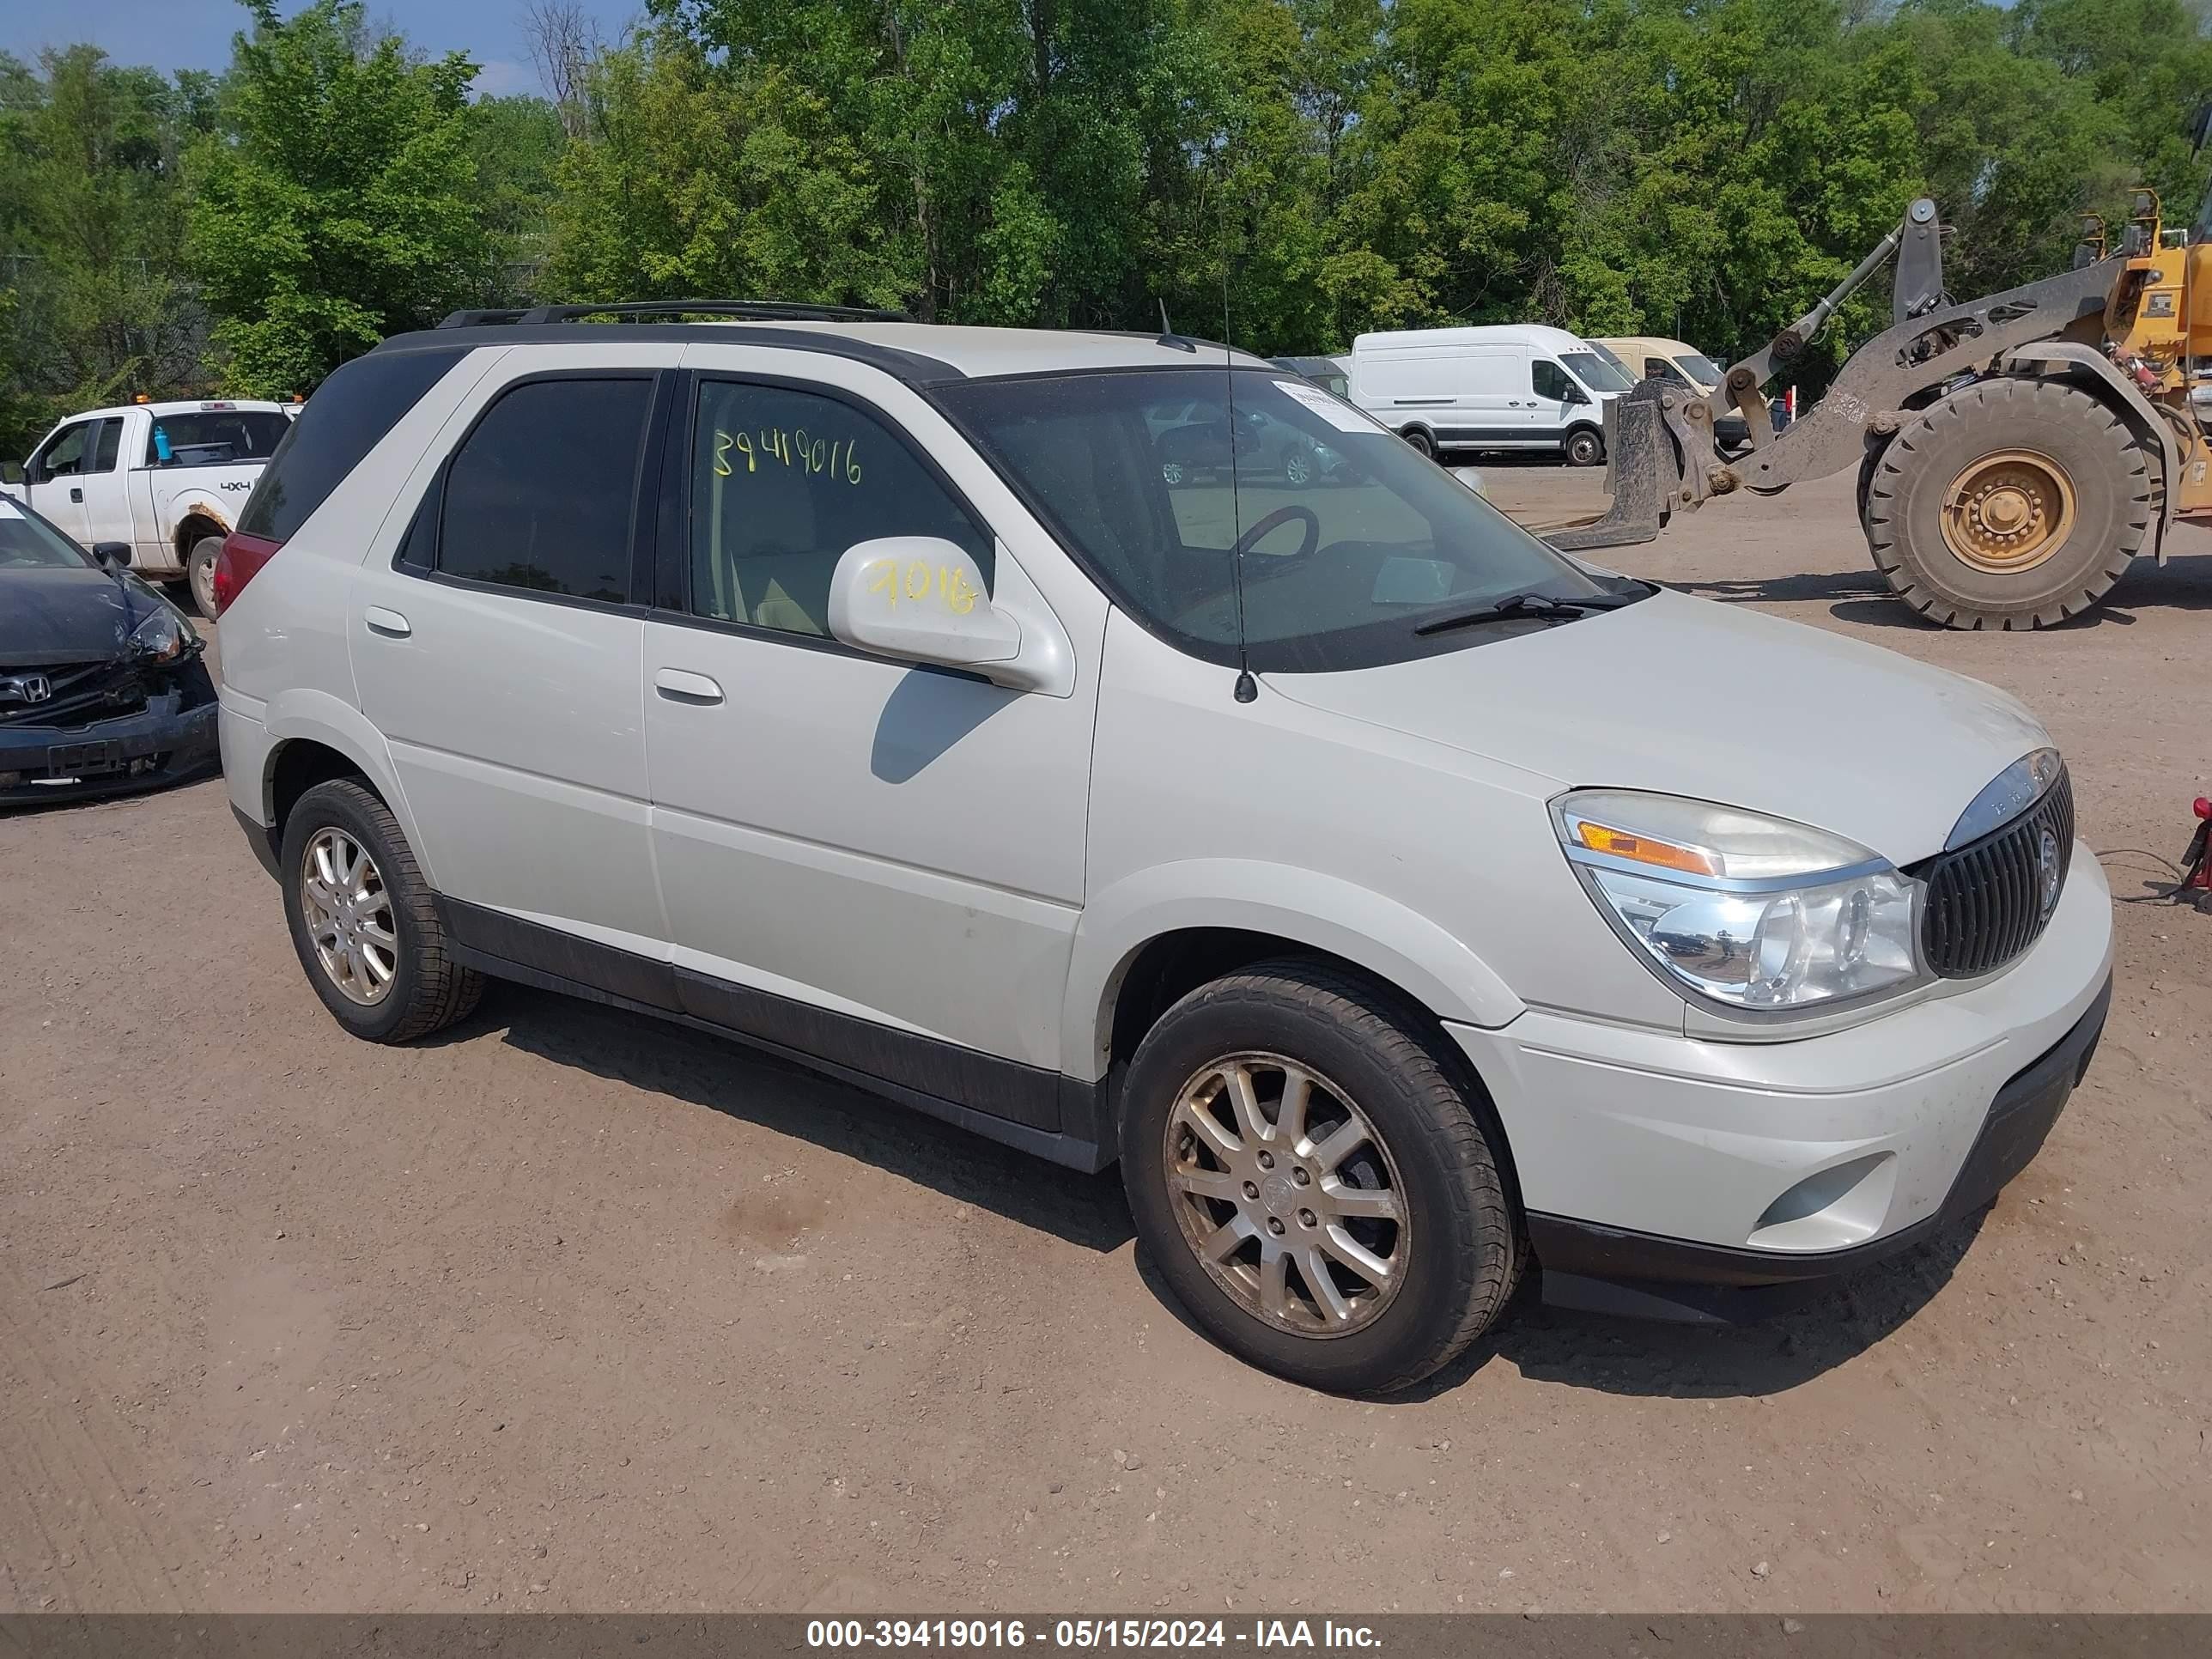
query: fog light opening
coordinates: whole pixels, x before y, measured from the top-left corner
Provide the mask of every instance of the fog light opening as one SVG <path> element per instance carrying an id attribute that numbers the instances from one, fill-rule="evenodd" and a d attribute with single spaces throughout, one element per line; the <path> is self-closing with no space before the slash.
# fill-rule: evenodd
<path id="1" fill-rule="evenodd" d="M 1756 1247 L 1811 1251 L 1844 1249 L 1874 1237 L 1887 1214 L 1895 1178 L 1895 1155 L 1883 1151 L 1826 1168 L 1796 1182 L 1775 1199 L 1762 1214 L 1746 1243 Z"/>

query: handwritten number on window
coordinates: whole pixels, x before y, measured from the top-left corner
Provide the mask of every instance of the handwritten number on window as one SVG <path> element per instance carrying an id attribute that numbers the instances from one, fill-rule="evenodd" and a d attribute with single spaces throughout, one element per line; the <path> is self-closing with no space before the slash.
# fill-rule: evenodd
<path id="1" fill-rule="evenodd" d="M 732 434 L 718 428 L 714 432 L 713 471 L 717 477 L 732 477 L 735 469 L 728 458 L 732 449 L 745 459 L 747 474 L 757 473 L 762 458 L 781 461 L 786 467 L 799 466 L 810 475 L 821 475 L 856 486 L 861 482 L 862 471 L 854 445 L 848 440 L 826 441 L 811 436 L 804 428 L 788 429 L 762 428 L 756 434 Z"/>

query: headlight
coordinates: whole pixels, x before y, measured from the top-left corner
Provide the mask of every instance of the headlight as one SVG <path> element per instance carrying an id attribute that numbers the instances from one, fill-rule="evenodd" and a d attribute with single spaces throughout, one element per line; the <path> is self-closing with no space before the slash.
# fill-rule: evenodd
<path id="1" fill-rule="evenodd" d="M 132 634 L 132 642 L 142 653 L 158 661 L 173 661 L 183 655 L 197 639 L 191 629 L 165 605 L 153 611 L 141 621 Z"/>
<path id="2" fill-rule="evenodd" d="M 1921 976 L 1916 948 L 1916 884 L 1855 842 L 1803 825 L 1682 798 L 1631 792 L 1581 791 L 1561 797 L 1553 806 L 1559 837 L 1592 894 L 1623 933 L 1674 981 L 1723 1005 L 1751 1011 L 1795 1011 L 1900 986 Z"/>

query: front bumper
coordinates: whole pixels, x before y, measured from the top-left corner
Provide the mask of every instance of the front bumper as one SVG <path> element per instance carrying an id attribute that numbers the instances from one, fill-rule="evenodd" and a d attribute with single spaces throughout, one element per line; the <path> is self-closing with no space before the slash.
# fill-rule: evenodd
<path id="1" fill-rule="evenodd" d="M 116 718 L 70 727 L 0 726 L 0 805 L 40 804 L 127 793 L 181 780 L 210 767 L 217 761 L 217 707 L 210 691 L 204 696 L 182 675 L 168 689 L 149 696 L 143 708 Z"/>
<path id="2" fill-rule="evenodd" d="M 1826 1035 L 1770 1043 L 1721 1042 L 1622 1028 L 1534 1010 L 1500 1030 L 1450 1028 L 1488 1086 L 1510 1147 L 1547 1301 L 1675 1318 L 1732 1318 L 1765 1312 L 1785 1290 L 1894 1255 L 1984 1204 L 2033 1157 L 2094 1050 L 2110 996 L 2111 896 L 2093 853 L 2078 846 L 2066 892 L 2044 936 L 2021 960 L 1991 980 Z"/>

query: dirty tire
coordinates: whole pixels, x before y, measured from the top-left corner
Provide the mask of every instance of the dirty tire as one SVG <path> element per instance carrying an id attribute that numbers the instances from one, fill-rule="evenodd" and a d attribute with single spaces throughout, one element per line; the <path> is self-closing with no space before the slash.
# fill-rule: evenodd
<path id="1" fill-rule="evenodd" d="M 1887 438 L 1871 439 L 1858 468 L 1855 498 L 1858 517 L 1870 545 L 1874 538 L 1870 516 L 1872 489 L 1876 471 L 1891 440 Z"/>
<path id="2" fill-rule="evenodd" d="M 1424 428 L 1416 427 L 1403 429 L 1401 434 L 1405 441 L 1422 455 L 1433 459 L 1437 452 L 1437 446 L 1431 434 Z"/>
<path id="3" fill-rule="evenodd" d="M 1897 593 L 1928 620 L 1952 628 L 2021 630 L 2050 625 L 2088 610 L 2114 585 L 2149 537 L 2154 510 L 2154 485 L 2144 454 L 2132 432 L 2096 398 L 2063 380 L 1999 376 L 1974 382 L 1937 401 L 1899 432 L 1876 459 L 1868 477 L 1864 522 L 1875 564 Z M 2062 465 L 2073 484 L 2073 524 L 2062 542 L 2033 567 L 2008 574 L 1981 569 L 1960 559 L 1946 544 L 1942 524 L 1945 497 L 1954 480 L 1982 458 L 2018 450 L 2034 451 Z"/>
<path id="4" fill-rule="evenodd" d="M 1261 963 L 1193 990 L 1164 1014 L 1139 1044 L 1125 1078 L 1121 1167 L 1138 1235 L 1149 1259 L 1191 1318 L 1224 1347 L 1252 1364 L 1304 1385 L 1334 1393 L 1388 1393 L 1408 1388 L 1452 1360 L 1495 1320 L 1512 1294 L 1526 1251 L 1505 1188 L 1503 1139 L 1478 1084 L 1414 1012 L 1376 985 L 1324 964 L 1291 957 Z M 1273 1326 L 1235 1300 L 1208 1273 L 1179 1226 L 1167 1180 L 1166 1128 L 1177 1097 L 1191 1077 L 1225 1054 L 1257 1050 L 1309 1066 L 1354 1098 L 1394 1160 L 1411 1224 L 1404 1282 L 1372 1322 L 1340 1336 L 1303 1335 Z"/>
<path id="5" fill-rule="evenodd" d="M 427 884 L 395 819 L 381 800 L 357 780 L 341 779 L 315 786 L 299 798 L 284 825 L 279 869 L 284 908 L 293 943 L 310 983 L 330 1012 L 353 1035 L 374 1042 L 400 1043 L 428 1035 L 465 1016 L 479 1002 L 483 976 L 453 959 Z M 398 946 L 392 989 L 380 1002 L 366 1006 L 349 1001 L 329 981 L 311 943 L 300 892 L 300 875 L 307 847 L 318 831 L 334 825 L 359 840 L 374 861 L 390 899 Z"/>
<path id="6" fill-rule="evenodd" d="M 194 544 L 188 556 L 186 564 L 186 582 L 194 604 L 202 617 L 213 621 L 216 617 L 214 577 L 216 564 L 225 539 L 218 536 L 204 537 Z"/>
<path id="7" fill-rule="evenodd" d="M 1568 465 L 1577 467 L 1589 467 L 1600 464 L 1604 459 L 1605 450 L 1601 434 L 1588 428 L 1580 428 L 1570 434 L 1563 444 L 1563 454 Z"/>

